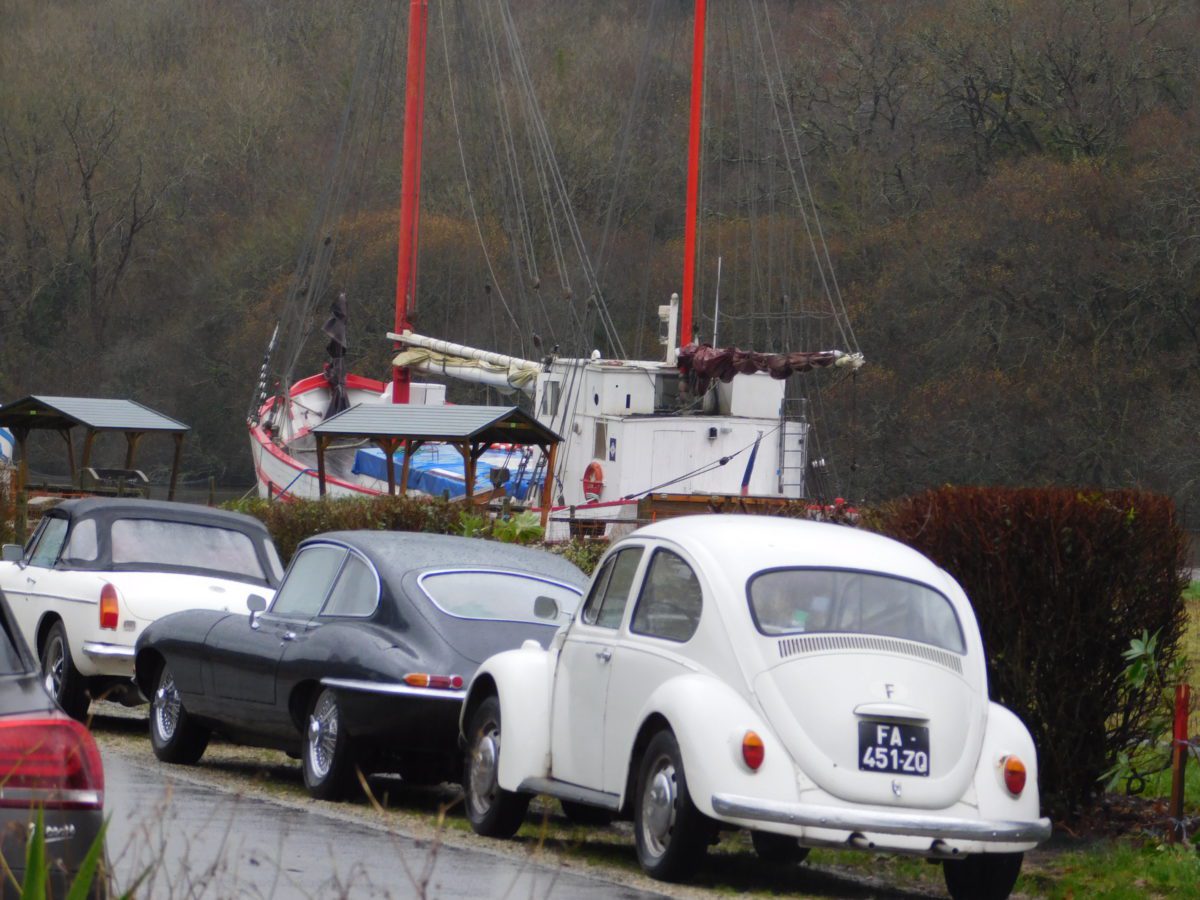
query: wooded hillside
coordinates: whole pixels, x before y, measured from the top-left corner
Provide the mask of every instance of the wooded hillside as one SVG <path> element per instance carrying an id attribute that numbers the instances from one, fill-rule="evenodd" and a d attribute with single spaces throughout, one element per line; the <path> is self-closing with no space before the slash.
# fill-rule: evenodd
<path id="1" fill-rule="evenodd" d="M 709 338 L 721 258 L 719 343 L 773 350 L 839 347 L 801 212 L 807 177 L 842 299 L 868 364 L 855 379 L 818 381 L 808 392 L 845 496 L 876 500 L 947 482 L 1142 487 L 1170 492 L 1195 521 L 1200 517 L 1200 145 L 1196 5 L 1168 0 L 807 2 L 795 0 L 711 0 L 697 323 Z M 296 362 L 299 376 L 320 366 L 320 323 L 338 289 L 351 297 L 351 371 L 384 376 L 394 296 L 407 3 L 396 0 L 88 0 L 0 0 L 0 401 L 35 393 L 133 397 L 194 426 L 184 462 L 190 474 L 251 479 L 244 425 L 266 343 L 288 300 L 317 289 L 307 323 L 319 332 Z M 658 357 L 656 307 L 680 288 L 692 4 L 681 0 L 431 0 L 417 324 L 429 334 L 536 358 L 534 341 L 569 352 Z M 524 82 L 535 91 L 558 170 L 529 153 L 536 119 L 520 93 Z M 560 175 L 599 289 L 584 280 L 567 209 L 547 186 Z M 329 260 L 320 283 L 292 278 L 302 258 Z M 608 307 L 616 338 L 597 324 L 597 293 Z"/>

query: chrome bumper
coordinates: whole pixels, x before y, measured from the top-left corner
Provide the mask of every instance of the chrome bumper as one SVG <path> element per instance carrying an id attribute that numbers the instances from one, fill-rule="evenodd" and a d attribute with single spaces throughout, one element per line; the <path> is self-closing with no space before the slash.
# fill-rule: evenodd
<path id="1" fill-rule="evenodd" d="M 390 696 L 410 696 L 441 700 L 463 701 L 467 693 L 465 689 L 448 689 L 420 688 L 401 683 L 388 683 L 326 677 L 321 679 L 321 684 L 331 688 L 349 691 L 371 693 Z"/>
<path id="2" fill-rule="evenodd" d="M 713 794 L 712 800 L 713 809 L 717 814 L 735 819 L 752 820 L 852 832 L 866 832 L 938 838 L 1011 843 L 1042 842 L 1050 836 L 1052 828 L 1048 817 L 1033 821 L 991 821 L 937 816 L 907 812 L 893 812 L 865 809 L 813 806 L 795 803 L 786 803 L 725 794 Z"/>
<path id="3" fill-rule="evenodd" d="M 105 659 L 119 659 L 133 661 L 135 656 L 135 649 L 130 646 L 126 646 L 95 642 L 83 642 L 82 647 L 83 653 L 92 658 Z"/>

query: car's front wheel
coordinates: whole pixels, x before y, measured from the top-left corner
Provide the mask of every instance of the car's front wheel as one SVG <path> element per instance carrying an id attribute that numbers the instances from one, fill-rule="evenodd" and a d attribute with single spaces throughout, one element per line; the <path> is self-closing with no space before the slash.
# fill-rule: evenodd
<path id="1" fill-rule="evenodd" d="M 150 736 L 153 751 L 158 759 L 165 762 L 186 765 L 192 765 L 199 761 L 206 749 L 211 731 L 192 720 L 183 705 L 180 693 L 169 667 L 164 663 L 159 672 L 150 706 Z"/>
<path id="2" fill-rule="evenodd" d="M 56 701 L 69 716 L 81 721 L 86 720 L 90 704 L 83 677 L 74 666 L 63 622 L 57 621 L 50 629 L 41 650 L 41 669 L 46 687 Z"/>
<path id="3" fill-rule="evenodd" d="M 531 798 L 527 795 L 505 790 L 498 785 L 498 772 L 501 744 L 501 724 L 499 699 L 493 695 L 484 700 L 471 716 L 467 734 L 467 744 L 464 761 L 463 786 L 467 817 L 474 831 L 481 835 L 498 838 L 509 838 L 515 834 L 522 823 Z"/>
<path id="4" fill-rule="evenodd" d="M 975 854 L 960 860 L 946 860 L 943 865 L 944 878 L 950 896 L 956 900 L 1005 900 L 1011 893 L 1020 872 L 1023 860 L 1023 853 Z"/>
<path id="5" fill-rule="evenodd" d="M 309 715 L 304 738 L 303 773 L 306 787 L 311 796 L 318 799 L 331 800 L 341 799 L 349 792 L 355 774 L 352 742 L 341 719 L 341 712 L 335 692 L 324 688 L 314 702 Z"/>
<path id="6" fill-rule="evenodd" d="M 710 828 L 703 814 L 698 811 L 690 798 L 681 755 L 675 736 L 669 731 L 660 731 L 651 739 L 643 756 L 638 778 L 635 799 L 635 835 L 638 857 L 643 870 L 653 878 L 666 881 L 680 881 L 690 876 L 706 852 Z"/>

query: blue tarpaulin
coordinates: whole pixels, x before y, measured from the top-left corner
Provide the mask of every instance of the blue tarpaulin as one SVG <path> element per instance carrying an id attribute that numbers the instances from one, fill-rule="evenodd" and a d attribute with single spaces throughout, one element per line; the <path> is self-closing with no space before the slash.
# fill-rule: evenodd
<path id="1" fill-rule="evenodd" d="M 455 447 L 442 444 L 425 444 L 413 455 L 410 465 L 408 487 L 434 496 L 448 492 L 450 498 L 465 495 L 464 459 Z M 532 481 L 535 489 L 541 486 L 541 477 L 533 479 L 532 465 L 517 478 L 522 456 L 520 451 L 490 450 L 483 453 L 476 463 L 475 493 L 482 493 L 492 489 L 491 473 L 494 468 L 508 468 L 510 476 L 503 485 L 508 494 L 518 499 L 525 499 L 530 490 Z M 352 472 L 363 475 L 387 482 L 386 454 L 376 447 L 357 450 Z M 399 481 L 404 456 L 401 450 L 394 455 L 395 475 Z"/>

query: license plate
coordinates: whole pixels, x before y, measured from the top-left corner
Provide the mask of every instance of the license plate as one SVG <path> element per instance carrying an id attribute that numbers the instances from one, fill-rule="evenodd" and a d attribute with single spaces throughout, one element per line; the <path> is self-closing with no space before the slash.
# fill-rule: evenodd
<path id="1" fill-rule="evenodd" d="M 859 721 L 859 770 L 920 776 L 929 776 L 929 727 L 875 721 Z"/>

